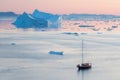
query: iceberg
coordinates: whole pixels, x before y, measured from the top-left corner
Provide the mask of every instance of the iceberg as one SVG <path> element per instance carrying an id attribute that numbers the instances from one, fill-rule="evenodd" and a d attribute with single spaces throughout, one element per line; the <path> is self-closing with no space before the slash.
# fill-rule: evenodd
<path id="1" fill-rule="evenodd" d="M 42 19 L 40 18 L 45 19 L 46 19 L 46 20 L 55 15 L 52 14 L 43 12 L 42 12 L 36 9 L 35 11 L 34 9 L 34 13 L 33 11 L 32 16 L 36 18 L 37 19 Z"/>
<path id="2" fill-rule="evenodd" d="M 46 21 L 42 19 L 36 20 L 32 15 L 28 14 L 25 12 L 23 14 L 19 16 L 13 24 L 16 25 L 17 28 L 45 28 L 47 25 L 47 21 Z"/>
<path id="3" fill-rule="evenodd" d="M 47 27 L 50 28 L 60 28 L 61 26 L 62 20 L 62 16 L 58 15 L 54 15 L 49 13 L 42 12 L 37 10 L 35 10 L 32 15 L 34 17 L 37 19 L 42 19 L 47 21 L 48 23 Z"/>
<path id="4" fill-rule="evenodd" d="M 43 12 L 36 10 L 32 13 L 34 14 L 29 14 L 25 12 L 21 15 L 19 16 L 18 17 L 14 23 L 13 24 L 18 28 L 60 28 L 61 27 L 62 17 L 59 15 L 55 15 L 48 13 Z"/>
<path id="5" fill-rule="evenodd" d="M 60 28 L 61 27 L 62 17 L 59 16 L 59 15 L 55 15 L 53 16 L 49 19 L 48 20 L 48 28 Z"/>
<path id="6" fill-rule="evenodd" d="M 63 55 L 63 52 L 61 51 L 62 52 L 50 51 L 49 54 L 59 55 Z"/>

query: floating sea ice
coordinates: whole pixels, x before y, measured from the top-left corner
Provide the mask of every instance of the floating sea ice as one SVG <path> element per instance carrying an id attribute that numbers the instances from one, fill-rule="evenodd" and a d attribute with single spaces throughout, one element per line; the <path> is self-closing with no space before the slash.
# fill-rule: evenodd
<path id="1" fill-rule="evenodd" d="M 16 43 L 11 43 L 11 45 L 16 45 Z"/>
<path id="2" fill-rule="evenodd" d="M 76 32 L 72 33 L 73 32 L 65 32 L 62 34 L 73 35 L 78 36 L 80 35 Z"/>
<path id="3" fill-rule="evenodd" d="M 49 54 L 59 55 L 63 55 L 63 52 L 62 51 L 58 52 L 56 51 L 50 51 Z"/>

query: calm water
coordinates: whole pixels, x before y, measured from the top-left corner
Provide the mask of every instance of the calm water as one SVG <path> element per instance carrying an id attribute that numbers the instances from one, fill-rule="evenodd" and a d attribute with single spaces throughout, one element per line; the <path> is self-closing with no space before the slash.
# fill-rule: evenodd
<path id="1" fill-rule="evenodd" d="M 51 31 L 53 32 L 47 31 L 43 32 L 27 31 L 1 31 L 0 34 L 0 80 L 97 80 L 120 80 L 120 67 L 119 69 L 120 63 L 120 46 L 120 35 L 119 33 L 107 32 L 102 32 L 102 34 L 97 34 L 97 32 L 95 32 L 84 34 L 78 33 L 78 37 L 73 34 L 64 34 L 63 32 L 59 31 Z M 81 63 L 81 40 L 84 39 L 84 61 L 92 63 L 92 69 L 78 72 L 76 66 L 79 63 Z M 50 51 L 63 51 L 65 55 L 61 56 L 57 55 L 51 55 L 47 53 Z M 12 43 L 16 43 L 13 46 Z"/>

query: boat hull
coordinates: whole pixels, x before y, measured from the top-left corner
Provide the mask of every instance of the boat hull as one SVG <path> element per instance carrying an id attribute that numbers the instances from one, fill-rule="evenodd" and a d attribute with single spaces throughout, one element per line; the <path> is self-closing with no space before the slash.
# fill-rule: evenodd
<path id="1" fill-rule="evenodd" d="M 91 69 L 92 65 L 91 67 L 91 64 L 87 63 L 83 64 L 79 65 L 79 63 L 77 66 L 78 70 L 84 70 Z"/>

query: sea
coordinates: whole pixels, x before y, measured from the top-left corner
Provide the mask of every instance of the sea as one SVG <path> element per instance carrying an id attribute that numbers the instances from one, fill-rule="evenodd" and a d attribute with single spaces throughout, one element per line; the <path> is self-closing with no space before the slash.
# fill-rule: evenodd
<path id="1" fill-rule="evenodd" d="M 119 33 L 120 27 L 120 22 L 115 20 L 111 21 L 63 21 L 62 26 L 60 29 L 56 30 L 44 30 L 25 29 L 27 30 L 21 29 L 17 29 L 14 25 L 10 24 L 15 20 L 10 20 L 6 19 L 4 20 L 0 20 L 0 80 L 120 80 L 120 31 Z M 81 64 L 82 54 L 82 39 L 83 41 L 83 56 L 84 62 L 88 62 L 92 64 L 92 68 L 88 70 L 82 70 L 78 71 L 76 66 L 77 64 Z M 51 54 L 48 53 L 51 51 L 59 52 L 63 51 L 63 55 Z M 95 27 L 91 27 L 91 25 L 93 26 Z M 83 27 L 86 26 L 87 24 L 87 27 Z"/>

